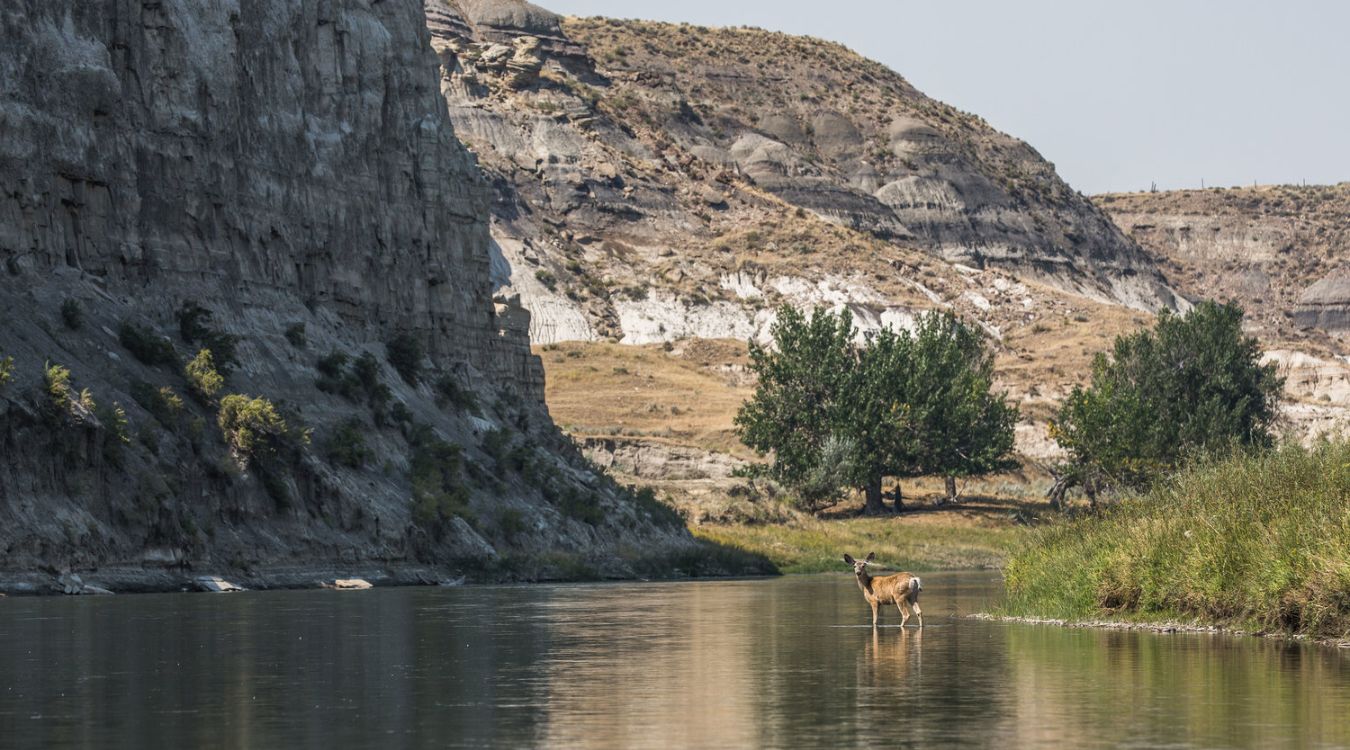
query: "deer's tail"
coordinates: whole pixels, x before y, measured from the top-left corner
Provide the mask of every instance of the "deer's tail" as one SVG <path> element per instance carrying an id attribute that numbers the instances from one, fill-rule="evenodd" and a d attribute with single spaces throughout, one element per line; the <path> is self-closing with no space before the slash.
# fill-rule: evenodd
<path id="1" fill-rule="evenodd" d="M 923 590 L 920 577 L 913 577 L 910 579 L 909 586 L 911 595 L 916 595 Z"/>

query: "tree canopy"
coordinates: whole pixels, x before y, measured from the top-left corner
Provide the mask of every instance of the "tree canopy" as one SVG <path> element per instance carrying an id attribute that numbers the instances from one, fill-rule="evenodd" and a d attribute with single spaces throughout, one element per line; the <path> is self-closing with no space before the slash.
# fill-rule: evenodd
<path id="1" fill-rule="evenodd" d="M 886 328 L 869 334 L 860 342 L 847 309 L 837 314 L 818 308 L 809 316 L 785 306 L 771 330 L 773 346 L 750 345 L 751 368 L 759 377 L 758 389 L 737 415 L 736 424 L 743 441 L 762 454 L 774 454 L 768 473 L 794 491 L 805 506 L 812 509 L 850 487 L 864 490 L 867 512 L 882 511 L 881 492 L 882 478 L 935 474 L 961 476 L 985 473 L 1007 466 L 1018 411 L 992 391 L 992 355 L 980 330 L 943 311 L 921 314 L 914 333 Z"/>
<path id="2" fill-rule="evenodd" d="M 1283 381 L 1273 364 L 1262 365 L 1259 343 L 1242 332 L 1243 311 L 1238 305 L 1204 301 L 1183 317 L 1164 310 L 1153 329 L 1118 337 L 1109 356 L 1101 353 L 1094 359 L 1091 385 L 1073 389 L 1051 424 L 1051 435 L 1071 454 L 1066 473 L 1067 483 L 1083 483 L 1094 493 L 1097 487 L 1142 487 L 1189 458 L 1238 447 L 1266 447 L 1272 442 L 1271 430 Z"/>

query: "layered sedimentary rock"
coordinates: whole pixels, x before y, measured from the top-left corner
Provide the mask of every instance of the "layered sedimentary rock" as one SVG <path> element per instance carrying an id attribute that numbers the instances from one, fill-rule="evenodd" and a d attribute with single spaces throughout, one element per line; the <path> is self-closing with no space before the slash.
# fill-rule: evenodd
<path id="1" fill-rule="evenodd" d="M 1350 251 L 1350 182 L 1331 186 L 1271 186 L 1104 195 L 1095 199 L 1125 231 L 1155 255 L 1172 284 L 1188 296 L 1238 300 L 1247 310 L 1248 323 L 1272 340 L 1294 336 L 1298 329 L 1346 330 L 1350 298 L 1346 290 L 1344 262 Z"/>
<path id="2" fill-rule="evenodd" d="M 0 385 L 0 569 L 125 569 L 185 565 L 257 572 L 287 566 L 468 565 L 490 570 L 502 553 L 523 560 L 543 552 L 611 560 L 621 544 L 685 545 L 688 534 L 653 517 L 588 468 L 552 427 L 542 403 L 542 371 L 527 347 L 528 314 L 509 293 L 494 298 L 487 184 L 448 120 L 423 7 L 415 0 L 282 0 L 268 1 L 16 0 L 0 12 L 0 361 L 13 358 L 13 379 Z M 181 314 L 207 309 L 216 347 L 233 337 L 238 360 L 220 393 L 193 397 L 181 363 L 203 346 Z M 219 399 L 230 392 L 265 397 L 288 424 L 277 456 L 248 455 L 249 448 L 279 429 L 263 422 L 252 440 L 230 433 Z M 61 398 L 49 365 L 66 366 L 74 399 Z M 529 17 L 475 16 L 475 23 L 528 27 Z M 527 59 L 513 70 L 528 78 Z"/>
<path id="3" fill-rule="evenodd" d="M 1342 271 L 1327 276 L 1307 288 L 1300 294 L 1293 316 L 1294 322 L 1305 327 L 1315 327 L 1338 332 L 1350 331 L 1350 272 Z"/>
<path id="4" fill-rule="evenodd" d="M 642 289 L 665 292 L 695 308 L 726 303 L 756 318 L 756 309 L 721 287 L 719 279 L 762 250 L 730 239 L 752 227 L 765 233 L 792 226 L 797 247 L 820 248 L 816 255 L 778 262 L 787 276 L 811 278 L 811 263 L 838 250 L 841 274 L 875 275 L 892 260 L 873 248 L 922 251 L 947 264 L 999 270 L 1076 294 L 1146 310 L 1182 306 L 1145 254 L 1088 201 L 1064 184 L 1034 149 L 975 118 L 929 99 L 894 73 L 835 44 L 750 29 L 720 29 L 605 19 L 563 19 L 521 0 L 425 0 L 428 21 L 442 64 L 442 85 L 458 135 L 478 154 L 495 187 L 493 235 L 504 252 L 505 277 L 536 316 L 533 333 L 538 341 L 601 338 L 637 342 L 628 309 L 644 304 Z M 854 239 L 834 243 L 821 237 L 820 220 L 853 233 Z M 667 326 L 666 341 L 700 325 Z M 893 273 L 895 286 L 912 287 L 917 279 Z M 908 301 L 897 297 L 887 308 L 908 313 Z M 848 300 L 860 313 L 872 300 Z M 774 298 L 760 305 L 811 301 Z"/>

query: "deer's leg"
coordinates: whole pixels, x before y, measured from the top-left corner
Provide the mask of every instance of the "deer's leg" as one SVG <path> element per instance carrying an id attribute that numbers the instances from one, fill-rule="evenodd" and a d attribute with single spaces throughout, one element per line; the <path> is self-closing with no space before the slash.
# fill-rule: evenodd
<path id="1" fill-rule="evenodd" d="M 878 603 L 874 600 L 869 602 L 872 610 L 872 625 L 874 629 L 877 627 L 878 619 Z"/>
<path id="2" fill-rule="evenodd" d="M 911 604 L 913 611 L 918 618 L 918 627 L 923 628 L 922 612 L 916 596 L 916 598 Z"/>
<path id="3" fill-rule="evenodd" d="M 904 628 L 910 615 L 905 606 L 905 599 L 899 596 L 896 600 L 896 605 L 902 619 L 901 627 Z"/>

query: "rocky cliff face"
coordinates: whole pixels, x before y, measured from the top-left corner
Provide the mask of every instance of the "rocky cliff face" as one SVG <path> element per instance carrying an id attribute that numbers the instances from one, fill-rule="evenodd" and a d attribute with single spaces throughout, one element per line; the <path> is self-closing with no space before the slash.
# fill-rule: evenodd
<path id="1" fill-rule="evenodd" d="M 1070 189 L 1030 147 L 920 93 L 896 74 L 835 44 L 749 29 L 720 29 L 599 19 L 564 19 L 519 0 L 426 0 L 427 17 L 443 67 L 442 87 L 457 131 L 491 174 L 495 194 L 493 235 L 502 254 L 498 278 L 516 290 L 534 314 L 535 341 L 610 339 L 632 343 L 763 334 L 778 303 L 849 305 L 866 326 L 901 321 L 938 301 L 960 307 L 965 284 L 953 266 L 998 272 L 1068 293 L 1148 311 L 1179 304 L 1146 255 L 1087 200 Z"/>
<path id="2" fill-rule="evenodd" d="M 678 549 L 690 543 L 684 530 L 591 471 L 556 433 L 542 404 L 542 371 L 527 347 L 528 315 L 510 295 L 493 300 L 487 184 L 448 119 L 422 7 L 416 1 L 292 0 L 211 3 L 19 0 L 0 10 L 0 360 L 13 359 L 13 374 L 0 388 L 0 569 L 118 568 L 132 581 L 159 562 L 244 573 L 290 567 L 467 566 L 519 575 L 548 574 L 542 551 L 625 569 L 615 553 L 623 544 Z M 230 392 L 266 398 L 288 425 L 259 427 L 270 452 L 248 451 L 227 425 L 219 402 Z M 192 399 L 182 366 L 205 341 L 237 350 L 221 393 Z M 50 364 L 66 366 L 75 399 L 63 399 Z"/>
<path id="3" fill-rule="evenodd" d="M 1273 340 L 1303 337 L 1305 330 L 1339 332 L 1350 330 L 1350 287 L 1344 280 L 1344 260 L 1350 252 L 1350 182 L 1332 186 L 1271 186 L 1108 195 L 1095 198 L 1123 229 L 1154 255 L 1174 286 L 1190 297 L 1233 298 L 1247 307 L 1249 323 Z"/>

